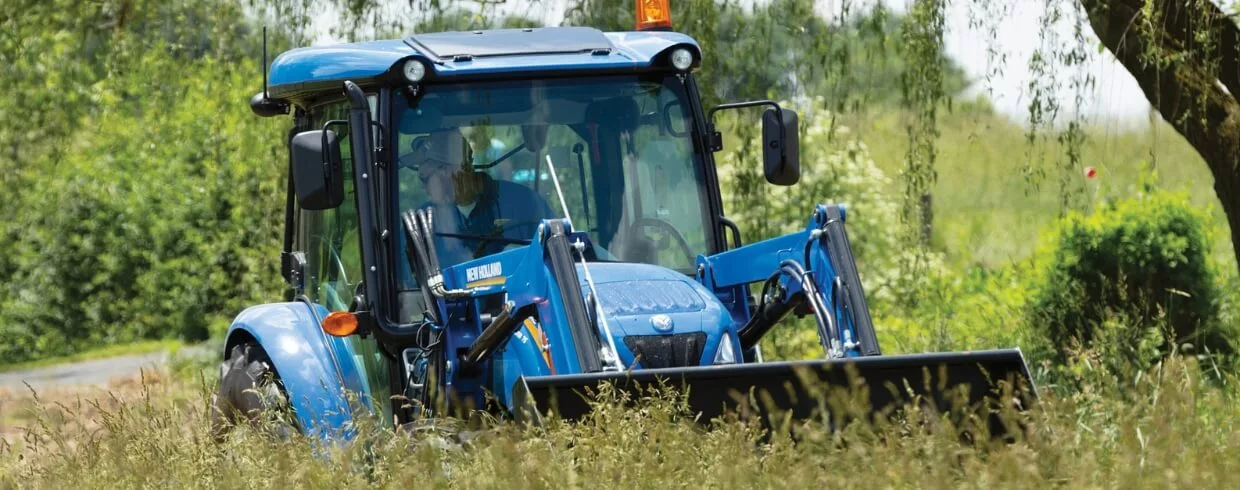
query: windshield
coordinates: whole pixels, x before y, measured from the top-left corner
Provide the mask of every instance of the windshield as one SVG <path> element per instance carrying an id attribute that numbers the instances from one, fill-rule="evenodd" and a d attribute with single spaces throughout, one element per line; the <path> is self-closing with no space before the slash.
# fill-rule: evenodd
<path id="1" fill-rule="evenodd" d="M 702 166 L 690 139 L 691 122 L 683 84 L 677 77 L 660 75 L 652 78 L 634 76 L 491 82 L 429 86 L 415 103 L 403 95 L 395 99 L 397 183 L 400 210 L 433 207 L 437 251 L 443 267 L 528 244 L 542 218 L 570 217 L 575 230 L 588 232 L 597 260 L 650 263 L 688 272 L 693 268 L 696 255 L 706 251 L 708 220 Z M 562 191 L 563 207 L 550 170 L 553 166 Z"/>

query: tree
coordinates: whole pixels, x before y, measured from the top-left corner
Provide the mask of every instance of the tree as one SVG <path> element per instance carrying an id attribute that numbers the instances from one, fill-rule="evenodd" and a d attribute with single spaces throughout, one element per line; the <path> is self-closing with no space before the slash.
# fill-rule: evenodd
<path id="1" fill-rule="evenodd" d="M 7 200 L 0 208 L 0 239 L 6 246 L 0 257 L 0 360 L 12 362 L 145 338 L 203 339 L 247 305 L 279 293 L 278 251 L 287 159 L 274 135 L 287 130 L 288 120 L 255 118 L 244 102 L 259 88 L 259 38 L 239 2 L 124 0 L 88 2 L 0 2 L 0 84 L 7 96 L 0 99 L 0 190 Z"/>
<path id="2" fill-rule="evenodd" d="M 1240 31 L 1233 17 L 1209 0 L 1078 0 L 1088 15 L 1089 24 L 1105 46 L 1136 80 L 1148 101 L 1196 150 L 1205 161 L 1215 179 L 1214 187 L 1228 221 L 1235 255 L 1240 263 L 1240 101 Z"/>

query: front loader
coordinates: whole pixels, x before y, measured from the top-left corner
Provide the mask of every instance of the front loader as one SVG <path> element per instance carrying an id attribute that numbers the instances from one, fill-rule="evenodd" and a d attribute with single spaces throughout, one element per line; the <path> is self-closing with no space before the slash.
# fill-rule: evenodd
<path id="1" fill-rule="evenodd" d="M 288 196 L 282 271 L 290 286 L 286 302 L 255 306 L 241 313 L 229 329 L 213 415 L 220 431 L 267 406 L 273 394 L 290 408 L 298 430 L 321 438 L 349 438 L 358 416 L 373 415 L 394 426 L 482 411 L 537 424 L 552 416 L 578 420 L 590 412 L 590 396 L 607 383 L 622 391 L 662 385 L 677 388 L 701 422 L 730 414 L 769 422 L 772 416 L 838 420 L 842 408 L 822 401 L 840 395 L 879 415 L 913 404 L 940 410 L 966 407 L 986 409 L 994 432 L 1005 430 L 995 412 L 1027 407 L 1035 399 L 1028 370 L 1020 350 L 884 355 L 881 351 L 846 231 L 847 213 L 842 206 L 807 203 L 804 230 L 752 244 L 741 244 L 739 228 L 725 217 L 714 155 L 724 145 L 713 119 L 717 111 L 761 108 L 764 176 L 773 185 L 795 185 L 800 175 L 796 113 L 767 100 L 704 108 L 694 76 L 704 54 L 693 38 L 670 31 L 665 1 L 639 1 L 639 31 L 615 33 L 572 27 L 415 34 L 405 39 L 296 49 L 277 56 L 250 108 L 261 117 L 290 115 Z M 812 319 L 823 351 L 817 360 L 764 362 L 759 343 L 771 329 L 788 328 L 789 315 Z"/>

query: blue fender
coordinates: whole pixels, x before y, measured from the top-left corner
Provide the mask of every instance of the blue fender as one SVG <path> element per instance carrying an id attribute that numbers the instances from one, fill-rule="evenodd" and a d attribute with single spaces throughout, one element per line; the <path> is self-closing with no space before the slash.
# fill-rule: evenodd
<path id="1" fill-rule="evenodd" d="M 346 393 L 350 385 L 357 386 L 361 379 L 345 384 L 350 373 L 342 373 L 340 355 L 334 355 L 311 307 L 303 301 L 260 305 L 248 308 L 235 318 L 228 331 L 225 354 L 236 344 L 253 338 L 266 352 L 282 382 L 303 434 L 328 440 L 337 437 L 351 438 L 352 413 Z M 345 369 L 357 378 L 358 374 L 350 356 L 343 356 L 347 358 Z"/>

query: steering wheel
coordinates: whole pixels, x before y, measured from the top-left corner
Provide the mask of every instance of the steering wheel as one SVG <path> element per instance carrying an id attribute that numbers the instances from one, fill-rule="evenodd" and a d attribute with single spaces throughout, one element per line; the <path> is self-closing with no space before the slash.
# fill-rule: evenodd
<path id="1" fill-rule="evenodd" d="M 662 229 L 677 242 L 684 252 L 687 259 L 686 264 L 693 265 L 696 261 L 697 255 L 683 235 L 674 225 L 669 222 L 659 218 L 645 217 L 638 219 L 629 225 L 627 234 L 631 237 L 636 236 L 635 232 L 639 227 L 654 226 Z"/>

